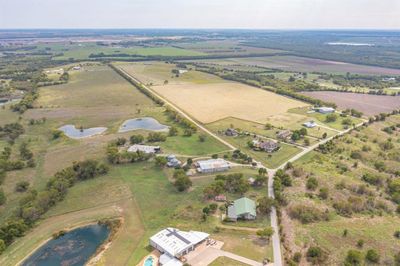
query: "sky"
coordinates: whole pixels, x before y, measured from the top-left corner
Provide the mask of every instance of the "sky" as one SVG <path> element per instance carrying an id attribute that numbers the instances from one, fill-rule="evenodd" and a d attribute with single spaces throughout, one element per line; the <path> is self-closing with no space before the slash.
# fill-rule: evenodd
<path id="1" fill-rule="evenodd" d="M 8 29 L 13 28 L 132 28 L 213 28 L 278 29 L 400 29 L 400 0 L 0 0 L 0 28 Z"/>

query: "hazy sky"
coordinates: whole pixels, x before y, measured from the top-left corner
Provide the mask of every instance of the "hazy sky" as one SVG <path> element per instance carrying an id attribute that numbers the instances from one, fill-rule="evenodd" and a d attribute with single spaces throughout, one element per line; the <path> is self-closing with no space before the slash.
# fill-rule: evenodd
<path id="1" fill-rule="evenodd" d="M 373 28 L 400 29 L 400 0 L 0 0 L 0 28 L 241 28 L 276 29 L 311 28 Z"/>

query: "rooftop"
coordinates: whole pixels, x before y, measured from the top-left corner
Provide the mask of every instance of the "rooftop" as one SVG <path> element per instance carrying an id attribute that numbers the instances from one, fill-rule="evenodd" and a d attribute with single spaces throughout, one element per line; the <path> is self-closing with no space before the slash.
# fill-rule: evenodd
<path id="1" fill-rule="evenodd" d="M 195 231 L 191 231 L 187 232 L 183 231 L 173 228 L 167 228 L 150 237 L 150 240 L 154 242 L 164 250 L 171 256 L 175 256 L 179 254 L 189 248 L 190 246 L 195 245 L 206 239 L 210 235 L 202 232 Z"/>

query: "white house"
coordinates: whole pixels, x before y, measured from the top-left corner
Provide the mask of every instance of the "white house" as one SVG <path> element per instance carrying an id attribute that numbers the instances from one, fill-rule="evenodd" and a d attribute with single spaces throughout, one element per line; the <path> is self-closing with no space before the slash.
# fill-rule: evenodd
<path id="1" fill-rule="evenodd" d="M 197 171 L 201 173 L 206 173 L 219 172 L 226 171 L 231 168 L 229 163 L 223 159 L 210 159 L 208 160 L 203 160 L 196 162 Z"/>
<path id="2" fill-rule="evenodd" d="M 317 124 L 313 121 L 309 121 L 304 123 L 303 122 L 303 126 L 304 126 L 308 128 L 313 128 L 317 126 Z"/>
<path id="3" fill-rule="evenodd" d="M 160 264 L 164 266 L 175 265 L 180 265 L 177 263 L 181 262 L 178 259 L 185 255 L 194 250 L 196 246 L 206 240 L 209 236 L 209 234 L 203 232 L 195 231 L 188 231 L 190 232 L 183 231 L 173 228 L 166 228 L 152 236 L 150 239 L 150 245 L 164 255 L 160 256 Z"/>
<path id="4" fill-rule="evenodd" d="M 335 109 L 331 107 L 319 107 L 315 109 L 318 111 L 317 112 L 324 114 L 327 114 L 335 112 Z"/>
<path id="5" fill-rule="evenodd" d="M 130 146 L 127 151 L 130 152 L 136 152 L 140 151 L 145 153 L 148 154 L 154 154 L 161 151 L 160 147 L 158 146 L 154 146 L 142 145 L 137 144 Z"/>

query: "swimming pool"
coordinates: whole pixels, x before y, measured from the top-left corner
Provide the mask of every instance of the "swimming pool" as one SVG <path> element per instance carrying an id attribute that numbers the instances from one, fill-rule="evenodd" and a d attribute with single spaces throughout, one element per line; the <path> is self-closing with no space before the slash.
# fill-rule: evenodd
<path id="1" fill-rule="evenodd" d="M 153 257 L 152 256 L 150 256 L 147 258 L 146 259 L 144 263 L 144 266 L 153 266 Z"/>

